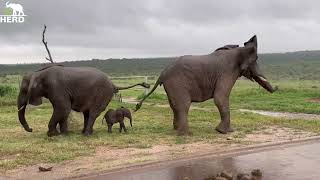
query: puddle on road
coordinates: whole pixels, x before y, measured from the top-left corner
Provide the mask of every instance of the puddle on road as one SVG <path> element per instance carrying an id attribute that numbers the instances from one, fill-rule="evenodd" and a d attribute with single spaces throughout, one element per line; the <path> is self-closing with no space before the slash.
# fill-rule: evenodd
<path id="1" fill-rule="evenodd" d="M 314 143 L 291 147 L 256 153 L 227 158 L 220 160 L 208 159 L 204 161 L 195 161 L 173 166 L 164 166 L 152 169 L 134 170 L 125 172 L 99 176 L 94 178 L 97 180 L 101 179 L 134 180 L 201 180 L 225 170 L 235 173 L 240 172 L 245 173 L 249 173 L 254 169 L 261 169 L 263 174 L 263 180 L 317 180 L 320 176 L 320 172 L 317 167 L 320 167 L 320 143 Z"/>

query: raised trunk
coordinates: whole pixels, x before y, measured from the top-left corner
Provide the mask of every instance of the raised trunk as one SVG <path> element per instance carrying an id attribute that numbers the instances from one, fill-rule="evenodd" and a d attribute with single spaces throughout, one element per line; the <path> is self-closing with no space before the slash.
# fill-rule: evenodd
<path id="1" fill-rule="evenodd" d="M 261 86 L 269 92 L 272 93 L 277 90 L 275 89 L 274 89 L 270 83 L 264 78 L 266 77 L 264 77 L 260 75 L 261 76 L 253 76 L 253 79 Z"/>
<path id="2" fill-rule="evenodd" d="M 18 114 L 19 120 L 21 124 L 27 132 L 32 132 L 32 128 L 30 128 L 25 118 L 25 111 L 27 103 L 24 103 L 20 95 L 19 94 L 18 101 Z"/>

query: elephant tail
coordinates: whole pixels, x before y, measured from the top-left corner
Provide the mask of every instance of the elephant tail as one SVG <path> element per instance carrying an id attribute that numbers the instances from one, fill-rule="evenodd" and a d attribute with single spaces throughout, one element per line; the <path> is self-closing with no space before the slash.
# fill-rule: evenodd
<path id="1" fill-rule="evenodd" d="M 156 89 L 161 83 L 160 78 L 156 81 L 156 82 L 154 86 L 150 92 L 146 95 L 145 95 L 141 101 L 137 104 L 136 105 L 136 110 L 135 108 L 134 112 L 138 111 L 141 107 L 144 100 L 148 98 Z"/>
<path id="2" fill-rule="evenodd" d="M 150 85 L 144 82 L 140 83 L 139 83 L 129 86 L 123 87 L 119 87 L 115 86 L 115 90 L 114 90 L 116 94 L 119 90 L 123 90 L 132 88 L 136 86 L 141 86 L 145 88 L 150 88 Z"/>
<path id="3" fill-rule="evenodd" d="M 130 112 L 128 119 L 129 117 L 130 123 L 131 128 L 132 126 L 132 119 L 131 114 Z"/>

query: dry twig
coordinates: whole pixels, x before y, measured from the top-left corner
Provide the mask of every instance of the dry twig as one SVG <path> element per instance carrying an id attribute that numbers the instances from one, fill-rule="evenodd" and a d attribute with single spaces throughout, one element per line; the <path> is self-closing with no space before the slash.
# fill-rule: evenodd
<path id="1" fill-rule="evenodd" d="M 51 54 L 48 48 L 47 43 L 45 40 L 46 25 L 44 25 L 44 29 L 42 35 L 42 41 L 45 46 L 46 49 L 49 56 L 49 58 L 46 57 L 46 60 L 50 61 L 51 63 L 55 63 L 54 62 L 52 58 Z"/>

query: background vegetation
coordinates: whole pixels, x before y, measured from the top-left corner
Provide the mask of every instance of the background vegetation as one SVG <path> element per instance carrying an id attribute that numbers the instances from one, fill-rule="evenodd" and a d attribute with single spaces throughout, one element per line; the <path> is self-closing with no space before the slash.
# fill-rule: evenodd
<path id="1" fill-rule="evenodd" d="M 320 51 L 300 51 L 298 52 L 285 53 L 263 54 L 259 54 L 259 63 L 268 78 L 276 80 L 290 79 L 301 80 L 320 80 Z M 152 58 L 114 59 L 100 60 L 96 59 L 84 61 L 74 61 L 61 63 L 67 66 L 85 66 L 97 68 L 105 72 L 109 75 L 158 75 L 164 67 L 174 61 L 175 57 L 169 57 L 167 58 Z M 39 69 L 42 64 L 20 64 L 18 65 L 0 65 L 0 75 L 13 74 L 21 74 Z"/>

